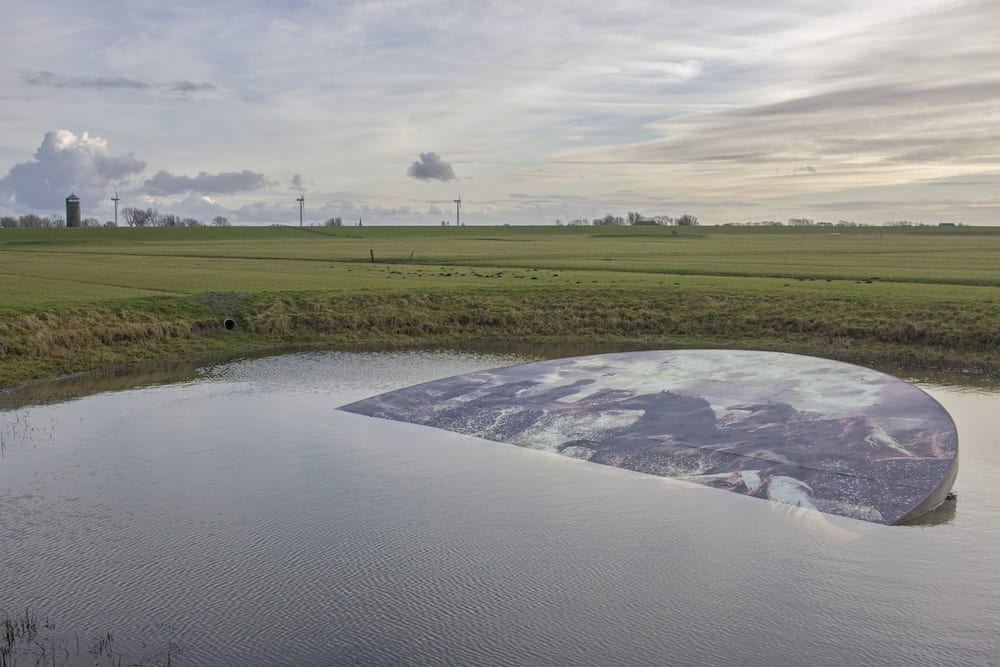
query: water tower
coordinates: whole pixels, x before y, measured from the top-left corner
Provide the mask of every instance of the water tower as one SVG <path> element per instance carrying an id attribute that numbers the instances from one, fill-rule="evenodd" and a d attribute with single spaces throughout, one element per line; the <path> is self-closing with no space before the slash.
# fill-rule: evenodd
<path id="1" fill-rule="evenodd" d="M 81 227 L 81 214 L 80 199 L 74 193 L 65 199 L 66 205 L 66 227 Z"/>

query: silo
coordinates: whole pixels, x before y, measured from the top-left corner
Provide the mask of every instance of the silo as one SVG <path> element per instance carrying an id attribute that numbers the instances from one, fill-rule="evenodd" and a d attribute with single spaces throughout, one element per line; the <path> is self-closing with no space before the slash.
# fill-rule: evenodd
<path id="1" fill-rule="evenodd" d="M 80 199 L 74 193 L 65 199 L 66 205 L 66 227 L 81 227 L 81 216 Z"/>

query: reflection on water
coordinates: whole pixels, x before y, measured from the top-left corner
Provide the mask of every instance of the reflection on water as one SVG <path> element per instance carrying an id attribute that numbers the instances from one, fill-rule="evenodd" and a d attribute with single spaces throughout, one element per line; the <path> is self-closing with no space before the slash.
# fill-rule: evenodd
<path id="1" fill-rule="evenodd" d="M 959 500 L 934 513 L 945 521 L 898 528 L 787 511 L 740 496 L 429 429 L 336 411 L 336 406 L 414 383 L 523 361 L 516 355 L 401 353 L 314 353 L 229 363 L 188 376 L 179 382 L 0 412 L 5 451 L 0 463 L 0 611 L 11 613 L 30 607 L 47 617 L 57 637 L 91 637 L 113 630 L 116 648 L 133 660 L 162 658 L 167 648 L 185 664 L 393 664 L 397 663 L 522 664 L 702 664 L 736 660 L 752 664 L 991 664 L 998 658 L 1000 572 L 991 555 L 1000 551 L 1000 503 L 991 489 L 1000 472 L 998 393 L 924 386 L 954 417 L 960 436 Z"/>

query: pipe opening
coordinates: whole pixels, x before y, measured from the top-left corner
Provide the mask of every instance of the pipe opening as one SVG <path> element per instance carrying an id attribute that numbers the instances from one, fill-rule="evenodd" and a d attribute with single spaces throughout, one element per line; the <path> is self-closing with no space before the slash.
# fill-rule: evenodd
<path id="1" fill-rule="evenodd" d="M 233 331 L 236 327 L 236 321 L 230 318 L 225 318 L 222 323 L 223 327 L 228 331 Z"/>

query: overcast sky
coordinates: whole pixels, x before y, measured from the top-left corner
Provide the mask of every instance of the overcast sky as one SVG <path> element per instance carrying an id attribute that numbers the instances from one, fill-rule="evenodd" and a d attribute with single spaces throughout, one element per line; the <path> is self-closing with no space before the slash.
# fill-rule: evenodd
<path id="1" fill-rule="evenodd" d="M 191 2 L 5 0 L 0 30 L 0 213 L 59 213 L 70 190 L 81 196 L 84 217 L 112 218 L 111 196 L 117 187 L 123 206 L 142 206 L 206 220 L 224 214 L 237 223 L 298 222 L 297 196 L 304 193 L 307 222 L 338 215 L 370 224 L 433 224 L 454 219 L 454 198 L 463 198 L 462 220 L 468 224 L 545 223 L 638 211 L 649 216 L 695 214 L 704 223 L 798 217 L 878 223 L 890 220 L 1000 224 L 1000 2 L 830 0 L 601 2 L 256 0 Z"/>

